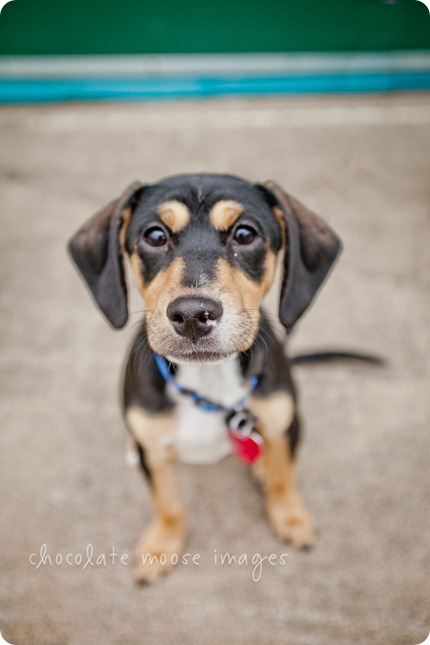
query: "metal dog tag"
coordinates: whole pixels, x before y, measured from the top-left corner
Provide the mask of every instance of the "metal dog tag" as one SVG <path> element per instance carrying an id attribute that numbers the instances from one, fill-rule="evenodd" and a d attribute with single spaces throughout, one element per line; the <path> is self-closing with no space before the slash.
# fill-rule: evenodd
<path id="1" fill-rule="evenodd" d="M 229 436 L 232 442 L 234 454 L 243 462 L 249 464 L 255 462 L 262 453 L 263 447 L 263 440 L 261 436 L 255 428 L 257 420 L 249 410 L 243 409 L 231 413 L 227 416 L 226 420 Z"/>

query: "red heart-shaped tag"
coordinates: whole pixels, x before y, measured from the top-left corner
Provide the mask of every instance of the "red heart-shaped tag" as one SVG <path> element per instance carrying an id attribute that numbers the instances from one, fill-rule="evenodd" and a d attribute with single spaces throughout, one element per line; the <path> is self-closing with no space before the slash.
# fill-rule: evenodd
<path id="1" fill-rule="evenodd" d="M 247 436 L 242 436 L 229 430 L 228 433 L 233 445 L 233 451 L 236 457 L 246 464 L 254 463 L 261 455 L 263 450 L 263 440 L 259 432 L 253 431 Z"/>

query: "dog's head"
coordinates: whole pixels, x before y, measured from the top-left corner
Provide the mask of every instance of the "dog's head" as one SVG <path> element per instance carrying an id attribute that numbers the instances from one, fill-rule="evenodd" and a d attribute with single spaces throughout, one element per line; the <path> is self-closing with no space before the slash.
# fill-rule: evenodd
<path id="1" fill-rule="evenodd" d="M 283 277 L 279 309 L 280 320 L 289 331 L 310 304 L 340 251 L 340 240 L 322 220 L 272 181 L 261 186 L 233 176 L 199 174 L 174 176 L 152 185 L 133 184 L 119 197 L 93 216 L 73 237 L 69 245 L 72 258 L 86 281 L 99 307 L 114 327 L 122 328 L 127 320 L 127 291 L 124 267 L 125 256 L 129 255 L 134 277 L 145 301 L 148 339 L 153 351 L 178 362 L 215 360 L 250 348 L 258 332 L 261 303 L 274 278 L 277 254 L 285 249 Z"/>

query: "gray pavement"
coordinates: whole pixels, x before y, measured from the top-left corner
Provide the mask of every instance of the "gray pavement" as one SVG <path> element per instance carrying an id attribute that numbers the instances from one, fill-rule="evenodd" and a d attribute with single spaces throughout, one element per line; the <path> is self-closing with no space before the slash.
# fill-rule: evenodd
<path id="1" fill-rule="evenodd" d="M 158 645 L 183 644 L 234 645 L 413 645 L 424 641 L 430 630 L 429 494 L 430 348 L 429 260 L 430 238 L 430 95 L 409 95 L 86 105 L 10 107 L 0 109 L 1 234 L 1 451 L 0 632 L 13 645 Z M 299 484 L 320 532 L 314 551 L 299 553 L 275 540 L 264 516 L 262 498 L 245 467 L 230 457 L 216 466 L 180 466 L 180 484 L 188 508 L 189 554 L 200 556 L 199 564 L 182 565 L 154 588 L 134 586 L 131 563 L 134 544 L 151 515 L 149 492 L 138 471 L 125 466 L 126 435 L 120 416 L 117 392 L 122 360 L 143 306 L 133 293 L 131 322 L 125 333 L 111 331 L 97 312 L 65 254 L 65 241 L 81 222 L 133 180 L 151 181 L 173 173 L 191 171 L 229 172 L 260 180 L 273 178 L 326 218 L 341 235 L 346 249 L 333 274 L 291 341 L 291 352 L 323 347 L 346 347 L 379 352 L 390 359 L 385 369 L 346 365 L 296 368 L 307 435 L 300 453 Z M 276 554 L 275 566 L 264 561 L 259 581 L 253 580 L 252 556 Z M 215 563 L 215 552 L 247 556 L 249 565 Z M 44 543 L 53 562 L 38 565 Z M 70 552 L 74 561 L 84 558 L 79 566 L 64 562 Z M 89 545 L 93 548 L 92 564 L 86 564 Z"/>

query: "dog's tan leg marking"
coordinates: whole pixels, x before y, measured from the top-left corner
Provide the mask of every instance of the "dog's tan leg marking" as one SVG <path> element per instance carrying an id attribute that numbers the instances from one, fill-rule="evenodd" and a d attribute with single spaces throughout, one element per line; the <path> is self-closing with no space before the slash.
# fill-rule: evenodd
<path id="1" fill-rule="evenodd" d="M 135 439 L 145 451 L 145 457 L 151 477 L 151 486 L 155 515 L 150 525 L 137 543 L 135 577 L 138 582 L 153 582 L 172 568 L 181 557 L 184 548 L 185 532 L 185 521 L 183 504 L 178 491 L 178 485 L 174 465 L 174 451 L 172 445 L 173 432 L 176 420 L 174 414 L 148 414 L 139 408 L 130 408 L 126 413 L 126 421 Z"/>
<path id="2" fill-rule="evenodd" d="M 294 419 L 294 403 L 292 398 L 287 392 L 277 392 L 263 399 L 254 397 L 250 401 L 250 409 L 259 419 L 261 433 L 265 443 L 264 453 L 255 466 L 255 474 L 265 486 L 267 511 L 270 522 L 275 532 L 280 538 L 288 541 L 300 548 L 313 546 L 314 540 L 314 530 L 312 521 L 294 485 L 295 466 L 291 456 L 286 430 Z"/>

